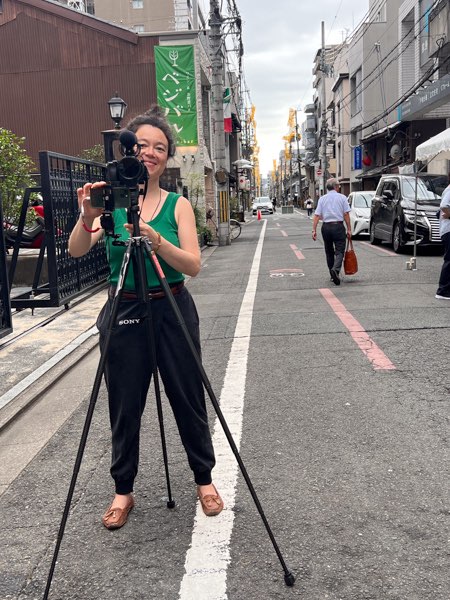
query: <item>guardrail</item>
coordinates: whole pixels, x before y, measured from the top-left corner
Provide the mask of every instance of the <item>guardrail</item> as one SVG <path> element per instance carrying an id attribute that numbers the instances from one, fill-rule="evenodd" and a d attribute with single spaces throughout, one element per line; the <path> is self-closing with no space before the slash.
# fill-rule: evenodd
<path id="1" fill-rule="evenodd" d="M 82 258 L 72 258 L 68 252 L 68 242 L 70 234 L 78 218 L 78 206 L 76 189 L 86 183 L 105 179 L 105 165 L 78 158 L 50 152 L 40 152 L 41 187 L 32 189 L 42 193 L 43 199 L 45 230 L 44 241 L 40 251 L 33 282 L 30 288 L 11 298 L 11 307 L 16 309 L 42 307 L 68 306 L 70 301 L 87 290 L 105 282 L 109 272 L 104 241 L 102 240 Z M 30 194 L 26 192 L 18 228 L 24 227 Z M 48 282 L 39 285 L 45 255 L 47 263 Z M 14 269 L 9 275 L 14 276 Z"/>

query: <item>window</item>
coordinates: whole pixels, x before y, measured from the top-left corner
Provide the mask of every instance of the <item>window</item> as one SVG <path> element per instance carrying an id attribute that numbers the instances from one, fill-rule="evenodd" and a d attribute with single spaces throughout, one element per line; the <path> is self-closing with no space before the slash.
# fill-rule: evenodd
<path id="1" fill-rule="evenodd" d="M 354 208 L 370 208 L 371 206 L 372 201 L 373 197 L 373 194 L 361 193 L 359 194 L 355 194 L 354 199 L 354 205 L 353 203 Z"/>
<path id="2" fill-rule="evenodd" d="M 143 0 L 132 0 L 132 8 L 135 9 L 141 9 L 144 7 L 143 4 Z"/>
<path id="3" fill-rule="evenodd" d="M 143 33 L 145 30 L 145 26 L 142 24 L 137 24 L 132 27 L 132 28 L 134 32 L 139 33 Z"/>

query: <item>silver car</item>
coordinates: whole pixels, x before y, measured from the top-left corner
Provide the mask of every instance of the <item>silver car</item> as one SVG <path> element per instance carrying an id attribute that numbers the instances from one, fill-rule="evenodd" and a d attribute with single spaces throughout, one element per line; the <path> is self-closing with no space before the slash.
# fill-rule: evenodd
<path id="1" fill-rule="evenodd" d="M 260 210 L 261 214 L 273 214 L 274 210 L 273 209 L 273 205 L 271 199 L 268 197 L 256 197 L 252 206 L 252 214 L 255 215 L 257 214 L 258 210 Z"/>

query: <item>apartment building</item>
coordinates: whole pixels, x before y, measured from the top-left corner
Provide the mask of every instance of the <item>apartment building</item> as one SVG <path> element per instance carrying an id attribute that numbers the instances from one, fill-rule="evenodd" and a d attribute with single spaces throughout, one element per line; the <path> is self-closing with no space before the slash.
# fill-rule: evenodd
<path id="1" fill-rule="evenodd" d="M 399 19 L 399 34 L 404 51 L 399 65 L 399 98 L 404 99 L 397 109 L 398 119 L 407 124 L 413 136 L 421 143 L 450 125 L 450 6 L 448 0 L 405 0 L 400 8 Z M 436 159 L 428 164 L 428 172 L 448 173 L 448 160 Z M 414 93 L 409 93 L 412 88 Z M 415 89 L 419 83 L 419 89 Z M 413 41 L 408 45 L 409 40 Z"/>
<path id="2" fill-rule="evenodd" d="M 314 104 L 305 107 L 306 119 L 302 129 L 305 148 L 305 162 L 311 193 L 320 194 L 323 188 L 322 103 L 326 98 L 327 144 L 325 175 L 340 177 L 345 192 L 363 189 L 374 189 L 382 173 L 396 173 L 410 170 L 415 159 L 415 147 L 450 125 L 450 3 L 446 0 L 371 0 L 367 19 L 352 35 L 347 44 L 325 48 L 324 61 L 320 49 L 314 59 Z M 427 165 L 428 172 L 448 173 L 448 161 L 436 160 Z"/>
<path id="3" fill-rule="evenodd" d="M 197 0 L 93 0 L 95 15 L 100 18 L 133 30 L 137 33 L 204 29 L 206 24 Z"/>

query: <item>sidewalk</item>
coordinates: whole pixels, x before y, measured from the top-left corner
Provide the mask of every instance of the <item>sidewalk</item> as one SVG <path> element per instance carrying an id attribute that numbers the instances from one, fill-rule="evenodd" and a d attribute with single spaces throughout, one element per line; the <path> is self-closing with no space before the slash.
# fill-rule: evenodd
<path id="1" fill-rule="evenodd" d="M 78 297 L 69 309 L 64 312 L 63 307 L 35 309 L 34 315 L 30 308 L 13 314 L 13 332 L 0 340 L 0 431 L 10 423 L 15 417 L 44 393 L 46 389 L 53 385 L 98 343 L 98 334 L 95 323 L 98 314 L 106 299 L 106 288 L 92 296 L 86 295 L 82 302 Z M 47 322 L 50 317 L 55 319 Z M 15 339 L 21 333 L 22 337 Z"/>

